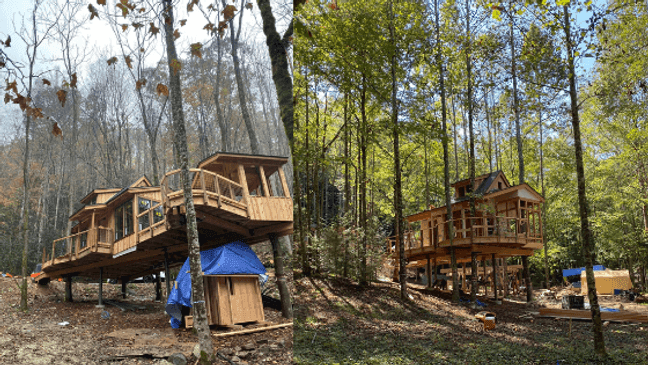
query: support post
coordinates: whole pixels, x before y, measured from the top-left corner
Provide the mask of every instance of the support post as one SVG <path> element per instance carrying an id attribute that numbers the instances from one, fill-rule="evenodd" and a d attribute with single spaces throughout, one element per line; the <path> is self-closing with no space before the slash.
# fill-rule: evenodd
<path id="1" fill-rule="evenodd" d="M 164 261 L 165 277 L 166 293 L 166 297 L 164 298 L 168 299 L 170 295 L 171 286 L 170 279 L 170 274 L 168 260 L 168 253 L 166 248 L 164 248 Z"/>
<path id="2" fill-rule="evenodd" d="M 98 303 L 97 308 L 104 308 L 103 301 L 103 280 L 104 282 L 103 275 L 103 267 L 100 267 L 99 272 L 99 280 L 98 299 Z"/>
<path id="3" fill-rule="evenodd" d="M 522 256 L 523 270 L 523 274 L 526 288 L 526 292 L 527 302 L 531 302 L 533 299 L 533 294 L 531 284 L 529 268 L 528 261 L 528 256 Z"/>
<path id="4" fill-rule="evenodd" d="M 509 294 L 509 281 L 507 263 L 507 258 L 503 256 L 502 260 L 503 272 L 503 281 L 504 291 L 503 296 L 508 298 Z"/>
<path id="5" fill-rule="evenodd" d="M 432 288 L 432 274 L 431 269 L 432 271 L 431 264 L 431 259 L 429 254 L 427 257 L 427 265 L 426 269 L 427 279 L 427 288 Z"/>
<path id="6" fill-rule="evenodd" d="M 494 290 L 493 288 L 494 295 L 494 299 L 497 304 L 498 300 L 498 295 L 497 274 L 497 260 L 494 253 L 492 255 L 492 264 L 493 280 L 493 284 Z"/>
<path id="7" fill-rule="evenodd" d="M 275 276 L 277 281 L 277 285 L 279 290 L 282 308 L 282 316 L 289 319 L 293 318 L 293 314 L 290 293 L 286 282 L 286 278 L 284 272 L 283 254 L 280 245 L 278 238 L 274 233 L 269 236 L 272 245 L 275 268 Z"/>
<path id="8" fill-rule="evenodd" d="M 72 291 L 72 276 L 70 275 L 68 276 L 66 276 L 65 297 L 65 301 L 68 302 L 73 302 Z"/>
<path id="9" fill-rule="evenodd" d="M 159 272 L 156 275 L 156 289 L 155 287 L 156 293 L 156 297 L 155 301 L 160 301 L 162 300 L 161 289 L 161 276 Z"/>
<path id="10" fill-rule="evenodd" d="M 437 259 L 435 256 L 433 264 L 434 268 L 433 267 L 434 273 L 434 281 L 435 283 L 438 279 L 437 272 L 438 271 L 437 266 Z"/>
<path id="11" fill-rule="evenodd" d="M 128 277 L 126 276 L 122 276 L 121 280 L 122 288 L 122 295 L 125 300 L 127 293 L 127 287 Z"/>
<path id="12" fill-rule="evenodd" d="M 471 252 L 471 289 L 470 293 L 471 307 L 476 309 L 476 300 L 478 281 L 477 255 L 477 252 Z"/>
<path id="13" fill-rule="evenodd" d="M 484 273 L 482 278 L 484 282 L 484 296 L 487 297 L 488 293 L 487 278 L 487 272 L 486 261 L 485 256 L 482 256 L 482 265 L 483 271 Z"/>

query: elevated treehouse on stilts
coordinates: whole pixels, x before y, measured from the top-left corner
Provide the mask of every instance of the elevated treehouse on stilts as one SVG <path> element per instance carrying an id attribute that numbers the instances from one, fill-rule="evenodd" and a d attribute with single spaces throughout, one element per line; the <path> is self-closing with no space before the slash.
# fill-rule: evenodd
<path id="1" fill-rule="evenodd" d="M 455 191 L 452 206 L 452 245 L 455 250 L 457 264 L 470 263 L 473 256 L 483 263 L 486 259 L 496 263 L 499 259 L 515 256 L 522 256 L 524 262 L 535 250 L 543 248 L 541 209 L 544 198 L 526 183 L 512 187 L 501 170 L 477 177 L 473 188 L 469 179 L 456 182 L 451 185 Z M 432 266 L 450 264 L 451 244 L 447 221 L 447 207 L 432 208 L 407 217 L 409 225 L 421 227 L 404 233 L 405 257 L 412 267 L 427 265 L 428 269 Z M 388 243 L 388 250 L 397 261 L 399 257 L 398 241 L 393 236 Z M 476 197 L 476 215 L 471 215 L 469 197 L 471 193 Z M 399 268 L 395 267 L 395 279 Z"/>
<path id="2" fill-rule="evenodd" d="M 55 240 L 52 246 L 43 250 L 41 274 L 34 279 L 40 283 L 46 283 L 55 278 L 77 276 L 120 279 L 124 282 L 136 277 L 160 272 L 170 265 L 182 264 L 188 255 L 184 198 L 180 178 L 180 169 L 166 173 L 159 186 L 152 186 L 145 176 L 124 189 L 95 189 L 80 201 L 85 205 L 71 216 L 70 220 L 79 222 L 73 227 L 71 236 Z M 267 240 L 271 236 L 278 237 L 291 234 L 293 229 L 293 206 L 283 166 L 288 162 L 288 158 L 227 153 L 218 153 L 199 163 L 196 169 L 190 169 L 192 192 L 196 210 L 201 251 L 240 239 L 250 245 Z"/>

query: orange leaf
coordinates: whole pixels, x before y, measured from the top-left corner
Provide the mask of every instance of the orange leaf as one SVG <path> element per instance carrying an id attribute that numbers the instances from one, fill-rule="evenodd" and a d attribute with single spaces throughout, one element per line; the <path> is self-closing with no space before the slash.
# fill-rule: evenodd
<path id="1" fill-rule="evenodd" d="M 142 78 L 143 79 L 139 79 L 136 83 L 136 89 L 139 90 L 144 86 L 146 85 L 147 80 Z"/>
<path id="2" fill-rule="evenodd" d="M 203 27 L 203 29 L 213 32 L 214 26 L 214 24 L 210 22 L 208 24 Z"/>
<path id="3" fill-rule="evenodd" d="M 42 79 L 43 84 L 46 85 L 51 86 L 51 82 L 50 81 L 46 79 Z"/>
<path id="4" fill-rule="evenodd" d="M 143 25 L 139 23 L 132 23 L 133 28 L 138 29 L 141 27 L 143 27 Z"/>
<path id="5" fill-rule="evenodd" d="M 173 59 L 171 62 L 171 67 L 173 70 L 175 75 L 181 70 L 182 66 L 180 62 L 177 59 Z"/>
<path id="6" fill-rule="evenodd" d="M 140 13 L 142 13 L 146 11 L 147 10 L 143 7 L 139 9 L 138 9 Z"/>
<path id="7" fill-rule="evenodd" d="M 127 65 L 129 69 L 132 69 L 132 61 L 130 57 L 131 56 L 125 56 L 124 58 Z"/>
<path id="8" fill-rule="evenodd" d="M 118 59 L 117 58 L 116 56 L 113 57 L 107 60 L 108 65 L 110 66 L 115 63 L 116 63 Z"/>
<path id="9" fill-rule="evenodd" d="M 201 47 L 202 49 L 202 45 L 199 41 L 198 43 L 194 43 L 190 45 L 191 49 L 191 54 L 199 58 L 202 58 Z"/>
<path id="10" fill-rule="evenodd" d="M 72 88 L 76 88 L 77 82 L 77 78 L 76 71 L 75 73 L 71 75 L 71 80 L 70 85 Z"/>
<path id="11" fill-rule="evenodd" d="M 181 26 L 185 26 L 187 21 L 186 19 L 182 19 L 181 21 L 180 19 L 180 24 Z"/>
<path id="12" fill-rule="evenodd" d="M 42 109 L 40 108 L 36 108 L 28 107 L 26 111 L 26 114 L 36 119 L 44 117 L 44 116 L 42 113 Z"/>
<path id="13" fill-rule="evenodd" d="M 99 5 L 103 5 L 105 6 L 106 4 L 106 0 L 97 0 L 97 4 Z"/>
<path id="14" fill-rule="evenodd" d="M 91 15 L 90 20 L 94 19 L 95 17 L 99 18 L 98 12 L 97 11 L 95 7 L 91 4 L 88 5 L 88 10 L 90 11 Z"/>
<path id="15" fill-rule="evenodd" d="M 159 28 L 155 27 L 154 23 L 152 21 L 150 24 L 150 31 L 153 35 L 157 35 L 155 34 L 159 33 Z"/>
<path id="16" fill-rule="evenodd" d="M 128 7 L 125 5 L 121 3 L 117 4 L 116 3 L 116 7 L 122 10 L 122 16 L 125 17 L 128 15 L 129 11 Z"/>
<path id="17" fill-rule="evenodd" d="M 245 7 L 248 9 L 253 9 L 253 4 L 251 2 L 247 2 L 249 3 L 246 3 Z"/>
<path id="18" fill-rule="evenodd" d="M 126 24 L 122 24 L 121 27 L 123 32 L 124 32 L 128 29 L 128 25 Z"/>
<path id="19" fill-rule="evenodd" d="M 26 98 L 20 94 L 17 94 L 17 95 L 13 100 L 14 103 L 19 105 L 22 111 L 24 111 L 27 109 L 29 101 L 31 101 L 27 98 Z"/>
<path id="20" fill-rule="evenodd" d="M 224 17 L 225 21 L 228 21 L 234 17 L 234 13 L 238 10 L 237 9 L 234 5 L 227 5 L 221 13 L 225 16 Z"/>
<path id="21" fill-rule="evenodd" d="M 56 93 L 58 98 L 61 103 L 61 104 L 63 108 L 66 101 L 66 98 L 67 92 L 64 90 L 60 90 Z"/>
<path id="22" fill-rule="evenodd" d="M 56 122 L 54 122 L 52 129 L 52 134 L 55 136 L 60 137 L 58 136 L 62 137 L 62 130 L 61 130 Z"/>
<path id="23" fill-rule="evenodd" d="M 193 7 L 198 4 L 199 0 L 191 0 L 189 4 L 187 6 L 187 11 L 189 12 L 193 11 Z"/>
<path id="24" fill-rule="evenodd" d="M 178 29 L 176 29 L 173 34 L 174 35 L 174 39 L 178 39 L 180 36 L 180 31 L 179 33 Z"/>
<path id="25" fill-rule="evenodd" d="M 158 84 L 156 88 L 156 91 L 158 95 L 162 95 L 169 96 L 169 92 L 168 87 L 162 84 Z"/>
<path id="26" fill-rule="evenodd" d="M 17 86 L 17 81 L 14 81 L 10 83 L 7 83 L 7 85 L 5 89 L 6 91 L 13 90 L 13 91 L 16 95 L 18 93 Z"/>

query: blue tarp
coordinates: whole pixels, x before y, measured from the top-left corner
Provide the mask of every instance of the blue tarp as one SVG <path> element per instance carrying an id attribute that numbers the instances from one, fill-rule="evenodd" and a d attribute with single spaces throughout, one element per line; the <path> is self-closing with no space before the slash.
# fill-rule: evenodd
<path id="1" fill-rule="evenodd" d="M 584 266 L 580 268 L 567 269 L 563 269 L 563 277 L 572 276 L 576 275 L 580 276 L 581 272 L 585 270 Z M 594 265 L 593 268 L 594 271 L 600 271 L 605 270 L 605 267 L 602 265 Z"/>
<path id="2" fill-rule="evenodd" d="M 237 241 L 212 249 L 201 252 L 201 261 L 202 271 L 207 275 L 250 274 L 255 274 L 264 275 L 266 272 L 265 268 L 256 255 L 247 244 Z M 192 293 L 189 258 L 187 259 L 181 268 L 176 279 L 177 287 L 174 284 L 164 310 L 172 317 L 170 325 L 174 328 L 179 328 L 180 322 L 182 318 L 181 310 L 181 306 L 192 307 L 191 298 Z"/>

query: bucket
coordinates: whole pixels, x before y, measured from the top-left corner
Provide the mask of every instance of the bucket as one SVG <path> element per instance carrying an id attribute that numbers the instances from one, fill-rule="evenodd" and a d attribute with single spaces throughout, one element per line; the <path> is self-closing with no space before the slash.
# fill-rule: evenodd
<path id="1" fill-rule="evenodd" d="M 484 330 L 491 330 L 495 329 L 495 317 L 493 316 L 487 316 L 485 317 L 484 318 Z"/>

